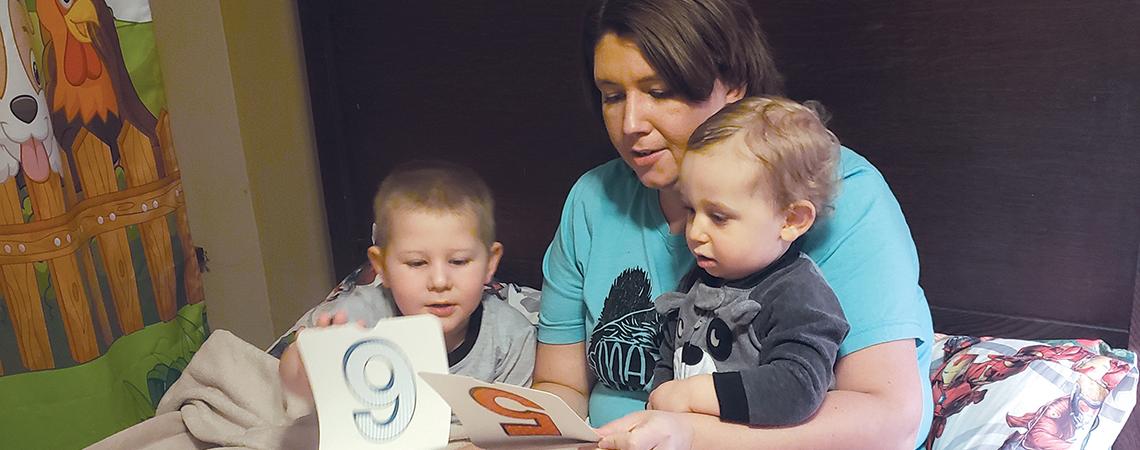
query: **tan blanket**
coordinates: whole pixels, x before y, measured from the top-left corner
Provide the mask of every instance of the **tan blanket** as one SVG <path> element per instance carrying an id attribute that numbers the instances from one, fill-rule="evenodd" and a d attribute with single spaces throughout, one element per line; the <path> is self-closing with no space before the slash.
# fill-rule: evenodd
<path id="1" fill-rule="evenodd" d="M 93 449 L 157 449 L 170 450 L 216 448 L 283 449 L 315 449 L 318 441 L 317 422 L 311 405 L 283 391 L 279 382 L 276 359 L 225 330 L 214 331 L 193 358 L 182 375 L 159 402 L 155 417 L 113 435 L 89 447 Z"/>

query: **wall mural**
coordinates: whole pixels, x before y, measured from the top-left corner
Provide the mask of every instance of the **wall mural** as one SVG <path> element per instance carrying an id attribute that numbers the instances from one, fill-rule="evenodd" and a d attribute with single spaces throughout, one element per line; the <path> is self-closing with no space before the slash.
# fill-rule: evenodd
<path id="1" fill-rule="evenodd" d="M 0 0 L 0 64 L 0 212 L 0 434 L 12 448 L 83 446 L 153 415 L 155 405 L 207 336 L 201 279 L 195 249 L 191 242 L 185 204 L 165 102 L 148 2 L 144 0 Z M 87 425 L 59 427 L 63 423 Z"/>

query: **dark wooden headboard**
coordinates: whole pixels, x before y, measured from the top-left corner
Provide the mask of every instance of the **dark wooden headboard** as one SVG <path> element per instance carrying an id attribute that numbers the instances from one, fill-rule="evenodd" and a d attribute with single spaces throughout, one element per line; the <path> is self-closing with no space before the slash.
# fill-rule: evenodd
<path id="1" fill-rule="evenodd" d="M 922 266 L 921 280 L 931 305 L 937 332 L 1027 338 L 1098 337 L 1115 346 L 1140 350 L 1140 48 L 1140 3 L 1129 1 L 1074 2 L 1055 0 L 1012 2 L 752 1 L 769 35 L 794 100 L 819 99 L 833 113 L 832 128 L 844 143 L 866 156 L 883 172 L 901 203 L 917 244 Z M 367 0 L 300 0 L 301 15 L 329 222 L 339 274 L 362 262 L 370 221 L 370 196 L 389 167 L 406 159 L 426 157 L 448 158 L 474 167 L 488 180 L 498 199 L 499 234 L 508 251 L 499 276 L 536 286 L 541 283 L 540 263 L 570 185 L 584 171 L 614 156 L 597 119 L 582 96 L 577 49 L 581 1 L 521 2 L 426 1 L 383 5 Z M 1140 448 L 1136 413 L 1116 447 Z"/>
<path id="2" fill-rule="evenodd" d="M 1133 2 L 843 2 L 753 1 L 772 42 L 794 99 L 820 99 L 835 114 L 831 126 L 843 142 L 868 157 L 883 172 L 903 206 L 918 248 L 922 267 L 921 281 L 930 302 L 936 332 L 1026 338 L 1102 338 L 1113 346 L 1140 349 L 1140 46 L 1130 39 L 1140 27 L 1140 4 Z M 1116 448 L 1140 448 L 1140 431 L 1135 411 Z"/>

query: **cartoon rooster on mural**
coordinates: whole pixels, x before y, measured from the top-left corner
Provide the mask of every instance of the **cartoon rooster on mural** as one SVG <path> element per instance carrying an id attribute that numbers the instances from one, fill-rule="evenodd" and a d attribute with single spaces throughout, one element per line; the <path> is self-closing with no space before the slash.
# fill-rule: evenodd
<path id="1" fill-rule="evenodd" d="M 117 140 L 125 124 L 130 124 L 150 138 L 156 162 L 162 161 L 155 132 L 157 119 L 146 107 L 136 92 L 124 62 L 112 11 L 104 0 L 35 0 L 42 29 L 46 73 L 54 73 L 60 75 L 47 80 L 47 90 L 57 134 L 64 149 L 71 149 L 80 130 L 84 127 L 110 147 L 114 155 L 118 154 Z M 164 176 L 164 168 L 159 163 L 158 176 Z"/>

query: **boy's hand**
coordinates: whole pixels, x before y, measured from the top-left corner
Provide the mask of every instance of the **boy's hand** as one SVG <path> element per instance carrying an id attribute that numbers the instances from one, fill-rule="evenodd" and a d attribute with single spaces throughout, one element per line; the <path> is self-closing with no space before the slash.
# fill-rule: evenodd
<path id="1" fill-rule="evenodd" d="M 645 409 L 659 410 L 673 412 L 692 412 L 720 416 L 719 405 L 711 374 L 703 374 L 679 380 L 668 381 L 652 391 Z"/>
<path id="2" fill-rule="evenodd" d="M 283 352 L 278 369 L 282 384 L 286 389 L 300 395 L 305 398 L 311 400 L 312 396 L 311 388 L 303 362 L 300 357 L 296 342 L 292 342 Z M 322 313 L 317 316 L 314 325 L 315 329 L 336 325 L 342 325 L 347 323 L 347 313 L 342 310 L 334 314 Z M 363 321 L 358 321 L 357 325 L 364 327 Z M 306 327 L 301 327 L 297 332 L 302 332 Z"/>
<path id="3" fill-rule="evenodd" d="M 322 313 L 317 316 L 314 326 L 320 328 L 336 325 L 342 325 L 347 323 L 347 313 L 341 309 L 334 314 Z M 358 320 L 354 323 L 362 328 L 366 327 L 364 320 Z M 305 329 L 302 325 L 298 331 Z"/>
<path id="4" fill-rule="evenodd" d="M 341 310 L 331 315 L 327 313 L 322 313 L 317 316 L 315 323 L 315 327 L 326 327 L 334 325 L 339 325 L 347 323 L 347 315 L 345 311 Z M 299 331 L 305 329 L 302 326 Z"/>

